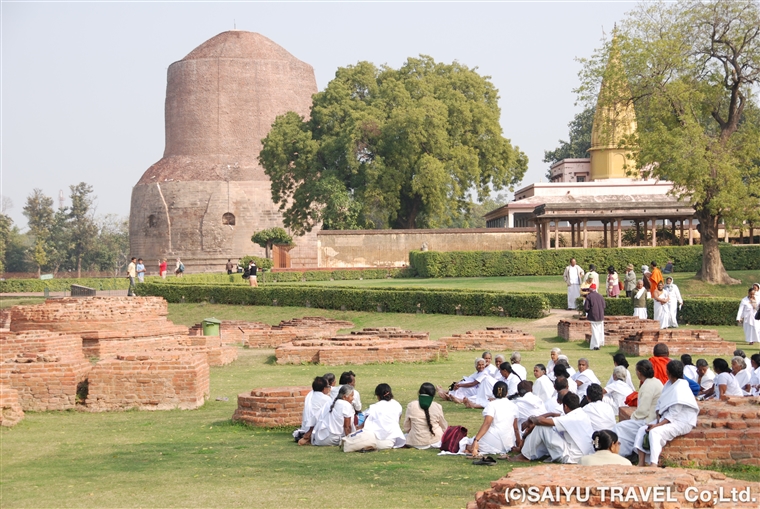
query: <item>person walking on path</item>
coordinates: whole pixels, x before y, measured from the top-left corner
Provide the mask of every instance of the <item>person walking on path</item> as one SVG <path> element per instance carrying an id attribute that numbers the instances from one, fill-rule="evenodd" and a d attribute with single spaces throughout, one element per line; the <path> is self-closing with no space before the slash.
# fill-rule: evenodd
<path id="1" fill-rule="evenodd" d="M 257 267 L 254 260 L 250 260 L 249 265 L 244 272 L 243 277 L 248 279 L 250 287 L 258 287 L 257 278 Z"/>
<path id="2" fill-rule="evenodd" d="M 142 258 L 139 258 L 137 261 L 136 268 L 136 272 L 138 280 L 138 282 L 143 283 L 144 283 L 144 279 L 146 271 Z"/>
<path id="3" fill-rule="evenodd" d="M 592 283 L 584 304 L 584 308 L 587 318 L 591 325 L 591 331 L 590 350 L 599 350 L 601 346 L 604 346 L 604 314 L 606 303 L 604 299 L 597 291 L 597 286 Z"/>
<path id="4" fill-rule="evenodd" d="M 176 264 L 174 274 L 175 272 L 175 276 L 179 277 L 183 277 L 184 271 L 185 271 L 185 267 L 180 258 L 178 257 L 176 260 Z"/>
<path id="5" fill-rule="evenodd" d="M 753 346 L 755 342 L 760 341 L 760 332 L 757 327 L 757 321 L 754 316 L 760 312 L 757 297 L 754 287 L 748 289 L 748 295 L 741 300 L 736 319 L 738 323 L 743 325 L 746 342 Z"/>
<path id="6" fill-rule="evenodd" d="M 628 264 L 626 268 L 626 272 L 624 280 L 624 289 L 626 293 L 626 297 L 632 297 L 633 294 L 637 287 L 637 283 L 636 274 L 634 270 L 634 266 L 632 264 Z"/>
<path id="7" fill-rule="evenodd" d="M 580 296 L 580 285 L 585 273 L 583 269 L 576 264 L 576 260 L 572 258 L 569 265 L 565 268 L 563 278 L 567 285 L 568 310 L 574 310 L 576 305 L 576 301 Z"/>
<path id="8" fill-rule="evenodd" d="M 127 269 L 127 276 L 129 280 L 128 296 L 135 296 L 135 288 L 136 266 L 136 258 L 132 257 Z"/>
<path id="9" fill-rule="evenodd" d="M 231 259 L 228 259 L 228 262 L 226 263 L 225 270 L 226 270 L 228 275 L 232 275 L 236 268 L 236 266 L 232 261 L 231 263 Z"/>
<path id="10" fill-rule="evenodd" d="M 663 283 L 664 285 L 664 280 L 662 274 L 655 261 L 652 261 L 650 265 L 651 265 L 650 285 L 652 290 L 658 287 L 658 284 Z"/>

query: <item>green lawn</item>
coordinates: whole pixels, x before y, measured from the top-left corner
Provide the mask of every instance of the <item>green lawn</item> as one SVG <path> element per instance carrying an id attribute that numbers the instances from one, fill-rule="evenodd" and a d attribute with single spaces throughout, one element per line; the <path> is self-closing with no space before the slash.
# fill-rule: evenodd
<path id="1" fill-rule="evenodd" d="M 345 454 L 334 448 L 299 447 L 293 443 L 289 429 L 256 429 L 230 423 L 236 404 L 236 395 L 261 386 L 309 385 L 313 376 L 352 369 L 357 373 L 357 389 L 362 393 L 365 406 L 371 403 L 375 385 L 387 381 L 403 406 L 413 399 L 421 382 L 447 384 L 473 371 L 473 360 L 479 352 L 452 353 L 447 361 L 434 363 L 352 366 L 274 365 L 272 350 L 239 349 L 239 359 L 230 366 L 211 368 L 211 398 L 203 408 L 193 411 L 89 413 L 79 411 L 31 413 L 16 428 L 0 430 L 0 507 L 314 507 L 434 507 L 461 508 L 492 481 L 504 475 L 514 466 L 501 461 L 496 467 L 476 467 L 463 457 L 438 457 L 434 451 L 397 450 L 363 454 Z M 500 318 L 343 312 L 298 308 L 249 307 L 193 304 L 171 304 L 169 319 L 188 326 L 210 316 L 278 323 L 281 319 L 313 315 L 332 316 L 353 321 L 358 327 L 386 325 L 430 331 L 433 338 L 493 324 L 512 324 L 534 334 L 538 337 L 536 352 L 523 352 L 525 366 L 548 362 L 548 349 L 559 345 L 573 361 L 585 355 L 601 380 L 606 381 L 612 371 L 611 355 L 615 349 L 608 347 L 594 353 L 585 344 L 561 342 L 556 336 L 556 318 L 533 321 Z M 467 426 L 473 434 L 481 423 L 481 412 L 442 402 L 448 423 Z M 760 481 L 760 469 L 752 468 L 739 474 L 749 480 Z M 739 327 L 725 328 L 731 340 L 740 341 Z"/>
<path id="2" fill-rule="evenodd" d="M 309 285 L 356 286 L 373 288 L 396 287 L 460 289 L 473 289 L 514 292 L 566 292 L 566 286 L 561 276 L 522 276 L 520 277 L 487 277 L 465 278 L 395 279 L 373 280 L 348 280 L 313 282 L 303 283 Z M 731 276 L 742 281 L 741 285 L 709 285 L 694 279 L 694 273 L 677 273 L 672 275 L 684 298 L 693 297 L 732 297 L 740 299 L 746 296 L 748 287 L 753 283 L 760 281 L 760 271 L 730 271 Z M 636 275 L 641 276 L 640 271 Z"/>

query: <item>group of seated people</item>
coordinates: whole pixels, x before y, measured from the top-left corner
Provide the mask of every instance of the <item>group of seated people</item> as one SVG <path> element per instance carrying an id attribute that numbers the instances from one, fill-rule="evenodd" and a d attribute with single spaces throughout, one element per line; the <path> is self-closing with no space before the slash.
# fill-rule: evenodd
<path id="1" fill-rule="evenodd" d="M 636 363 L 635 374 L 639 384 L 636 392 L 625 355 L 618 353 L 613 356 L 614 370 L 604 387 L 584 357 L 578 360 L 577 371 L 572 369 L 559 348 L 552 349 L 549 365 L 534 365 L 534 382 L 526 379 L 519 352 L 513 353 L 509 362 L 496 355 L 497 367 L 490 364 L 491 355 L 488 351 L 475 361 L 475 373 L 454 384 L 446 391 L 429 383 L 421 384 L 418 399 L 408 404 L 401 429 L 402 406 L 393 399 L 390 386 L 381 383 L 375 390 L 377 401 L 361 415 L 353 372 L 341 375 L 339 387 L 332 388 L 327 380 L 330 374 L 315 379 L 305 406 L 302 427 L 294 434 L 301 445 L 334 445 L 360 438 L 372 449 L 439 447 L 447 425 L 441 405 L 433 401 L 437 393 L 444 400 L 483 409 L 483 422 L 476 434 L 461 440 L 459 452 L 475 456 L 496 455 L 517 461 L 530 461 L 543 458 L 560 463 L 605 464 L 632 464 L 627 457 L 636 458 L 639 466 L 657 465 L 664 445 L 676 437 L 686 434 L 696 426 L 699 412 L 698 399 L 715 398 L 723 400 L 733 397 L 760 394 L 760 354 L 752 354 L 748 368 L 742 351 L 737 350 L 729 365 L 725 359 L 713 360 L 714 373 L 703 358 L 693 364 L 691 356 L 683 355 L 680 360 L 670 359 L 667 345 L 660 343 L 655 346 L 652 357 Z M 629 418 L 616 423 L 622 407 L 628 407 Z"/>

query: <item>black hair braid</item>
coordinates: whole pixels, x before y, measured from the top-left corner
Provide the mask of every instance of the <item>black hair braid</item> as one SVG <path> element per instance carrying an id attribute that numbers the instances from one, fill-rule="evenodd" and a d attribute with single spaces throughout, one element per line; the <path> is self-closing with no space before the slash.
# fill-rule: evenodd
<path id="1" fill-rule="evenodd" d="M 427 424 L 431 435 L 435 435 L 432 425 L 429 410 L 428 408 L 423 408 L 423 410 L 425 414 Z"/>
<path id="2" fill-rule="evenodd" d="M 335 405 L 339 398 L 337 396 L 333 401 L 330 408 L 329 413 L 332 413 L 333 410 Z"/>

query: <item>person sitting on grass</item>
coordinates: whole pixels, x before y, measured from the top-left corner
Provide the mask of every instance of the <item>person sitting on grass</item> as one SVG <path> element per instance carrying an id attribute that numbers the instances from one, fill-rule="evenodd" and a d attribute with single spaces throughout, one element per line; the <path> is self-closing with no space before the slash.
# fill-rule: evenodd
<path id="1" fill-rule="evenodd" d="M 563 403 L 565 415 L 549 414 L 529 418 L 529 426 L 524 439 L 520 455 L 516 457 L 514 461 L 524 461 L 537 460 L 548 455 L 552 462 L 569 463 L 578 463 L 582 456 L 592 454 L 593 450 L 591 438 L 593 431 L 587 414 L 582 410 L 578 396 L 572 393 L 567 393 L 563 398 Z"/>
<path id="2" fill-rule="evenodd" d="M 698 375 L 697 382 L 700 386 L 700 391 L 699 395 L 703 399 L 707 397 L 708 392 L 712 389 L 714 385 L 715 373 L 710 368 L 708 362 L 704 359 L 698 359 L 696 363 L 696 367 Z"/>
<path id="3" fill-rule="evenodd" d="M 534 367 L 534 375 L 536 379 L 533 385 L 533 392 L 540 400 L 544 402 L 551 398 L 554 392 L 553 384 L 552 383 L 546 374 L 546 367 L 542 364 L 536 364 Z"/>
<path id="4" fill-rule="evenodd" d="M 518 384 L 518 397 L 513 400 L 519 410 L 518 419 L 518 427 L 522 430 L 525 424 L 531 416 L 541 415 L 547 412 L 544 404 L 532 391 L 532 382 L 525 380 Z"/>
<path id="5" fill-rule="evenodd" d="M 333 400 L 337 397 L 340 387 L 336 385 L 336 376 L 332 373 L 327 373 L 322 377 L 324 377 L 331 389 L 330 395 Z"/>
<path id="6" fill-rule="evenodd" d="M 760 396 L 760 353 L 757 353 L 750 356 L 753 373 L 750 379 L 751 393 L 752 396 Z"/>
<path id="7" fill-rule="evenodd" d="M 684 364 L 684 377 L 690 379 L 694 381 L 698 381 L 699 375 L 696 367 L 693 363 L 692 355 L 687 354 L 682 354 L 680 358 L 681 362 Z"/>
<path id="8" fill-rule="evenodd" d="M 614 367 L 621 366 L 625 368 L 626 377 L 625 380 L 626 384 L 630 387 L 631 391 L 635 391 L 635 388 L 633 384 L 631 375 L 628 370 L 629 364 L 626 358 L 625 354 L 619 352 L 613 355 L 613 361 Z M 607 384 L 614 382 L 612 374 Z"/>
<path id="9" fill-rule="evenodd" d="M 508 454 L 515 446 L 519 447 L 522 442 L 517 420 L 519 411 L 514 403 L 507 398 L 508 387 L 505 382 L 499 381 L 494 385 L 493 392 L 494 399 L 490 401 L 483 411 L 484 420 L 479 430 L 470 443 L 466 446 L 465 451 L 475 456 L 490 454 Z"/>
<path id="10" fill-rule="evenodd" d="M 657 343 L 653 349 L 653 356 L 649 358 L 654 370 L 654 376 L 664 384 L 668 382 L 668 377 L 666 367 L 670 361 L 669 354 L 669 349 L 667 345 L 663 343 Z"/>
<path id="11" fill-rule="evenodd" d="M 555 413 L 560 415 L 564 415 L 564 408 L 562 403 L 562 399 L 569 390 L 569 380 L 563 376 L 557 376 L 554 382 L 555 393 L 554 397 L 544 403 L 546 413 Z"/>
<path id="12" fill-rule="evenodd" d="M 348 384 L 354 387 L 353 400 L 352 404 L 356 412 L 361 412 L 362 408 L 361 398 L 359 392 L 355 390 L 356 381 L 356 377 L 354 371 L 348 371 L 342 373 L 338 382 L 340 386 Z"/>
<path id="13" fill-rule="evenodd" d="M 654 368 L 649 360 L 640 360 L 636 365 L 635 371 L 640 383 L 640 387 L 637 396 L 637 407 L 628 420 L 618 422 L 615 426 L 613 431 L 617 434 L 621 444 L 620 454 L 627 457 L 632 454 L 636 435 L 640 427 L 655 419 L 656 415 L 656 406 L 663 389 L 663 384 L 654 375 Z"/>
<path id="14" fill-rule="evenodd" d="M 439 447 L 443 434 L 448 426 L 443 414 L 443 410 L 440 404 L 433 401 L 436 392 L 435 385 L 426 382 L 422 384 L 419 390 L 418 399 L 409 403 L 407 407 L 403 426 L 403 430 L 406 434 L 406 446 L 421 449 L 432 447 Z"/>
<path id="15" fill-rule="evenodd" d="M 465 377 L 459 382 L 453 383 L 449 391 L 444 391 L 442 387 L 438 386 L 437 389 L 438 394 L 442 399 L 462 404 L 465 398 L 475 398 L 477 395 L 477 387 L 488 375 L 485 371 L 486 362 L 482 357 L 475 360 L 475 371 L 472 375 Z"/>
<path id="16" fill-rule="evenodd" d="M 612 406 L 603 401 L 603 390 L 600 384 L 591 384 L 587 390 L 587 395 L 588 403 L 582 407 L 583 411 L 587 413 L 593 429 L 596 431 L 613 428 L 616 424 L 615 413 Z"/>
<path id="17" fill-rule="evenodd" d="M 485 361 L 486 365 L 484 371 L 491 377 L 496 378 L 499 376 L 499 372 L 498 365 L 492 364 L 492 354 L 489 350 L 482 353 L 482 357 Z"/>
<path id="18" fill-rule="evenodd" d="M 521 363 L 521 354 L 516 351 L 511 354 L 510 359 L 510 363 L 512 364 L 512 368 L 513 372 L 519 376 L 521 380 L 527 380 L 527 371 L 525 367 Z"/>
<path id="19" fill-rule="evenodd" d="M 378 402 L 370 406 L 365 413 L 366 417 L 364 423 L 358 427 L 364 431 L 374 433 L 377 441 L 376 444 L 377 449 L 380 450 L 403 447 L 406 442 L 405 436 L 401 429 L 399 422 L 403 410 L 401 406 L 393 397 L 391 387 L 385 383 L 381 383 L 376 387 L 375 392 Z"/>
<path id="20" fill-rule="evenodd" d="M 683 364 L 677 360 L 672 360 L 666 365 L 669 378 L 668 383 L 664 386 L 656 407 L 656 418 L 646 425 L 640 427 L 635 438 L 635 448 L 639 456 L 638 466 L 645 466 L 645 463 L 654 466 L 658 465 L 660 455 L 664 446 L 675 438 L 687 434 L 696 426 L 699 409 L 697 402 L 687 381 L 683 379 Z"/>
<path id="21" fill-rule="evenodd" d="M 577 393 L 581 401 L 586 395 L 586 391 L 591 384 L 600 384 L 600 382 L 593 371 L 589 367 L 589 361 L 585 358 L 578 359 L 578 372 L 572 377 L 577 386 Z"/>
<path id="22" fill-rule="evenodd" d="M 629 372 L 624 366 L 615 366 L 611 380 L 604 389 L 604 401 L 612 407 L 615 415 L 618 415 L 620 407 L 626 406 L 625 401 L 628 396 L 635 391 L 626 383 L 626 375 L 630 376 Z"/>
<path id="23" fill-rule="evenodd" d="M 750 375 L 746 369 L 746 363 L 744 358 L 736 354 L 731 361 L 731 371 L 737 383 L 742 390 L 744 396 L 749 395 L 750 389 Z"/>
<path id="24" fill-rule="evenodd" d="M 592 442 L 595 452 L 594 454 L 583 456 L 580 461 L 580 465 L 587 466 L 618 465 L 623 465 L 632 466 L 631 462 L 627 459 L 619 455 L 620 445 L 617 434 L 610 430 L 605 429 L 596 431 L 592 434 Z"/>
<path id="25" fill-rule="evenodd" d="M 321 413 L 324 406 L 331 403 L 330 392 L 330 388 L 324 377 L 315 377 L 312 383 L 312 391 L 306 397 L 304 403 L 304 408 L 302 414 L 302 423 L 300 429 L 294 431 L 293 436 L 300 445 L 307 445 L 311 443 L 310 440 L 317 418 Z"/>
<path id="26" fill-rule="evenodd" d="M 498 381 L 503 381 L 507 383 L 509 389 L 508 396 L 516 394 L 518 385 L 520 380 L 512 371 L 511 365 L 505 362 L 501 364 L 498 377 L 485 377 L 478 387 L 476 397 L 472 399 L 466 397 L 463 402 L 465 407 L 469 408 L 480 409 L 485 408 L 489 401 L 493 400 L 493 388 Z"/>
<path id="27" fill-rule="evenodd" d="M 345 385 L 340 388 L 336 399 L 329 405 L 325 405 L 312 431 L 311 440 L 312 445 L 319 446 L 338 446 L 342 437 L 347 436 L 355 430 L 353 420 L 355 413 L 352 403 L 353 399 L 353 387 L 349 385 Z"/>
<path id="28" fill-rule="evenodd" d="M 713 368 L 716 374 L 714 381 L 713 387 L 709 390 L 705 392 L 705 399 L 719 399 L 722 401 L 726 401 L 732 397 L 741 397 L 744 395 L 740 387 L 732 373 L 727 361 L 721 358 L 717 358 L 713 360 Z"/>
<path id="29" fill-rule="evenodd" d="M 554 379 L 554 367 L 561 353 L 561 349 L 557 347 L 553 347 L 550 352 L 550 359 L 546 366 L 547 370 L 547 374 L 553 383 Z"/>
<path id="30" fill-rule="evenodd" d="M 555 383 L 558 378 L 565 378 L 568 382 L 568 389 L 570 392 L 577 393 L 578 389 L 576 382 L 572 378 L 572 376 L 562 362 L 554 366 L 554 375 Z"/>

